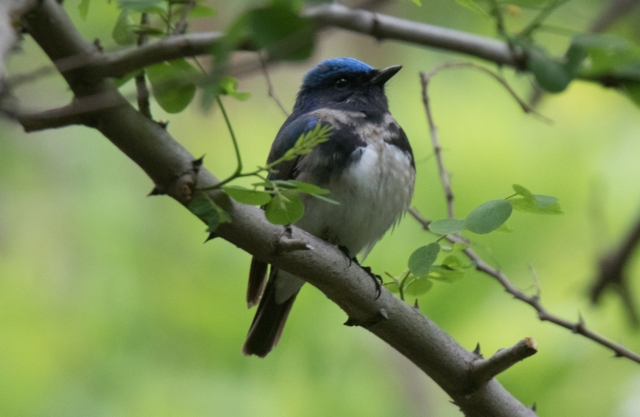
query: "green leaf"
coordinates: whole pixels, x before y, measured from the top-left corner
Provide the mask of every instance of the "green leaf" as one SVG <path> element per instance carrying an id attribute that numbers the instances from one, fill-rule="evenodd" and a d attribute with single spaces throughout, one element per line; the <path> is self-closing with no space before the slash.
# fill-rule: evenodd
<path id="1" fill-rule="evenodd" d="M 427 276 L 431 279 L 449 283 L 453 283 L 459 281 L 465 277 L 466 271 L 458 269 L 452 269 L 445 266 L 437 265 L 432 267 L 432 271 Z"/>
<path id="2" fill-rule="evenodd" d="M 230 185 L 223 187 L 223 190 L 231 197 L 235 200 L 241 203 L 260 206 L 266 204 L 271 200 L 271 196 L 269 192 L 258 190 L 254 190 L 239 186 Z"/>
<path id="3" fill-rule="evenodd" d="M 513 184 L 512 187 L 515 192 L 523 197 L 529 199 L 533 204 L 536 201 L 534 195 L 529 190 L 522 186 L 517 184 Z"/>
<path id="4" fill-rule="evenodd" d="M 281 3 L 276 3 L 268 7 L 255 9 L 248 12 L 246 16 L 247 27 L 253 40 L 256 44 L 257 49 L 266 49 L 270 58 L 280 60 L 303 60 L 310 57 L 314 48 L 314 27 L 312 21 L 302 18 L 286 5 Z"/>
<path id="5" fill-rule="evenodd" d="M 453 248 L 453 250 L 463 251 L 470 247 L 470 245 L 462 243 L 454 243 Z"/>
<path id="6" fill-rule="evenodd" d="M 195 84 L 191 81 L 197 73 L 195 69 L 184 59 L 179 59 L 173 61 L 161 63 L 149 66 L 145 70 L 151 84 L 154 96 L 159 105 L 168 113 L 177 113 L 185 109 L 194 97 L 196 89 Z"/>
<path id="7" fill-rule="evenodd" d="M 640 74 L 638 74 L 638 65 L 640 62 L 640 46 L 616 35 L 612 34 L 580 34 L 573 38 L 572 45 L 586 49 L 588 53 L 590 65 L 587 69 L 590 74 L 594 75 L 612 72 L 631 72 L 632 75 L 638 75 L 638 81 L 640 81 Z"/>
<path id="8" fill-rule="evenodd" d="M 245 101 L 250 97 L 250 93 L 246 92 L 237 92 L 238 81 L 236 78 L 229 76 L 224 76 L 220 78 L 218 83 L 219 93 L 223 95 L 227 95 L 235 98 L 241 101 Z"/>
<path id="9" fill-rule="evenodd" d="M 118 3 L 121 9 L 126 10 L 132 12 L 143 13 L 143 12 L 159 14 L 164 14 L 167 10 L 167 0 L 118 0 Z"/>
<path id="10" fill-rule="evenodd" d="M 478 13 L 487 17 L 489 17 L 489 15 L 478 3 L 473 0 L 456 0 L 457 3 L 466 8 L 474 12 Z"/>
<path id="11" fill-rule="evenodd" d="M 81 1 L 78 7 L 79 13 L 82 20 L 86 21 L 86 20 L 88 13 L 90 0 L 81 0 Z"/>
<path id="12" fill-rule="evenodd" d="M 544 90 L 555 93 L 563 91 L 572 80 L 573 76 L 569 74 L 562 64 L 547 55 L 546 52 L 538 48 L 531 48 L 529 52 L 527 63 L 528 68 L 534 75 L 538 83 Z"/>
<path id="13" fill-rule="evenodd" d="M 328 194 L 330 191 L 317 186 L 313 184 L 299 181 L 295 180 L 289 180 L 288 182 L 296 186 L 297 191 L 302 193 L 315 194 Z"/>
<path id="14" fill-rule="evenodd" d="M 395 293 L 399 293 L 399 287 L 397 282 L 387 282 L 383 284 L 390 292 Z"/>
<path id="15" fill-rule="evenodd" d="M 420 7 L 422 7 L 421 0 L 412 0 L 413 3 Z"/>
<path id="16" fill-rule="evenodd" d="M 408 264 L 409 269 L 416 277 L 420 277 L 426 275 L 437 258 L 438 254 L 440 251 L 440 244 L 434 242 L 419 248 L 412 253 L 409 259 Z"/>
<path id="17" fill-rule="evenodd" d="M 464 268 L 464 265 L 460 259 L 455 255 L 449 255 L 443 260 L 442 265 L 452 269 L 460 268 Z"/>
<path id="18" fill-rule="evenodd" d="M 509 4 L 517 6 L 524 8 L 538 8 L 549 2 L 549 0 L 509 0 L 508 3 Z"/>
<path id="19" fill-rule="evenodd" d="M 507 200 L 493 200 L 482 204 L 476 208 L 469 214 L 465 220 L 465 225 L 468 230 L 474 233 L 481 234 L 486 234 L 500 227 L 510 216 L 512 212 L 512 206 Z"/>
<path id="20" fill-rule="evenodd" d="M 215 10 L 210 7 L 200 5 L 196 5 L 189 13 L 188 18 L 198 18 L 211 17 L 216 15 L 217 14 L 216 10 Z"/>
<path id="21" fill-rule="evenodd" d="M 276 195 L 265 205 L 265 213 L 266 217 L 271 223 L 285 225 L 294 223 L 301 218 L 304 213 L 304 206 L 300 198 L 295 192 L 286 191 Z"/>
<path id="22" fill-rule="evenodd" d="M 445 235 L 460 232 L 465 229 L 465 221 L 456 219 L 440 219 L 434 221 L 430 223 L 428 227 L 431 232 L 441 235 Z"/>
<path id="23" fill-rule="evenodd" d="M 208 226 L 207 230 L 211 232 L 215 231 L 219 224 L 226 222 L 230 222 L 231 220 L 230 216 L 222 208 L 216 204 L 207 196 L 203 192 L 198 192 L 191 201 L 187 207 L 191 212 L 207 224 Z"/>
<path id="24" fill-rule="evenodd" d="M 122 45 L 130 45 L 135 43 L 137 39 L 136 34 L 132 30 L 133 25 L 135 24 L 133 20 L 130 16 L 128 10 L 123 9 L 120 14 L 118 18 L 112 31 L 112 37 L 117 44 Z"/>
<path id="25" fill-rule="evenodd" d="M 507 224 L 505 223 L 496 229 L 495 228 L 495 232 L 504 233 L 513 233 L 513 229 L 509 228 Z"/>
<path id="26" fill-rule="evenodd" d="M 534 195 L 535 199 L 537 203 L 538 207 L 545 209 L 559 202 L 558 198 L 552 196 L 540 195 Z"/>
<path id="27" fill-rule="evenodd" d="M 640 107 L 640 82 L 629 82 L 620 87 L 621 89 L 629 99 L 633 101 L 636 106 Z"/>
<path id="28" fill-rule="evenodd" d="M 536 196 L 536 202 L 532 203 L 529 199 L 521 198 L 514 198 L 508 200 L 514 210 L 535 214 L 561 214 L 563 213 L 558 202 L 554 203 L 550 205 L 543 207 L 540 206 L 537 199 L 538 196 Z"/>
<path id="29" fill-rule="evenodd" d="M 433 286 L 433 282 L 425 276 L 425 277 L 416 278 L 409 283 L 405 288 L 405 293 L 412 296 L 419 296 L 424 294 L 428 292 Z"/>
<path id="30" fill-rule="evenodd" d="M 585 59 L 588 55 L 587 49 L 581 45 L 571 44 L 566 54 L 566 60 L 563 66 L 565 70 L 572 78 L 577 75 L 581 66 Z"/>
<path id="31" fill-rule="evenodd" d="M 313 197 L 328 203 L 336 205 L 340 205 L 340 202 L 318 194 L 309 194 Z"/>

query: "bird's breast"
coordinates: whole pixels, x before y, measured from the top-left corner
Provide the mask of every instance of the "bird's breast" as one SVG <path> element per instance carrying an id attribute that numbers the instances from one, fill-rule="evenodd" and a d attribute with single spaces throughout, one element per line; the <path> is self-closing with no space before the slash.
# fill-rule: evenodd
<path id="1" fill-rule="evenodd" d="M 322 186 L 330 190 L 329 197 L 339 202 L 341 205 L 332 205 L 310 197 L 305 199 L 306 212 L 297 225 L 315 235 L 332 242 L 347 247 L 353 255 L 362 251 L 366 254 L 388 229 L 394 226 L 409 206 L 414 189 L 415 175 L 411 153 L 393 144 L 392 131 L 383 125 L 371 124 L 359 126 L 356 133 L 363 139 L 363 145 L 356 148 L 349 156 L 347 165 Z"/>

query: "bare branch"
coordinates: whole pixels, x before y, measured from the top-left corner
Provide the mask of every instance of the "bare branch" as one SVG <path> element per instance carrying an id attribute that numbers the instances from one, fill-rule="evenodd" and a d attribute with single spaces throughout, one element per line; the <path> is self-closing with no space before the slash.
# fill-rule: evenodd
<path id="1" fill-rule="evenodd" d="M 636 327 L 640 325 L 640 321 L 636 307 L 630 291 L 628 279 L 625 272 L 635 250 L 640 242 L 640 215 L 636 220 L 634 224 L 621 241 L 618 246 L 614 248 L 600 258 L 600 273 L 593 283 L 590 290 L 590 295 L 592 303 L 597 304 L 605 290 L 608 288 L 613 288 L 617 291 L 625 305 L 631 322 Z"/>
<path id="2" fill-rule="evenodd" d="M 147 89 L 146 82 L 145 71 L 141 70 L 135 77 L 136 90 L 137 94 L 138 109 L 146 118 L 152 119 L 150 108 L 149 95 L 149 90 Z M 144 33 L 144 28 L 149 25 L 149 20 L 148 13 L 141 13 L 141 20 L 140 25 L 143 30 L 141 32 L 138 37 L 137 44 L 139 48 L 147 43 L 148 37 L 146 33 Z"/>
<path id="3" fill-rule="evenodd" d="M 337 27 L 351 31 L 369 35 L 380 40 L 388 39 L 401 41 L 470 55 L 502 65 L 524 68 L 524 56 L 521 51 L 517 51 L 514 57 L 508 45 L 504 42 L 451 29 L 421 23 L 373 12 L 350 9 L 337 3 L 315 7 L 304 12 L 303 16 L 312 19 L 322 27 Z"/>
<path id="4" fill-rule="evenodd" d="M 441 183 L 445 194 L 448 216 L 450 218 L 454 218 L 454 196 L 451 188 L 450 175 L 444 166 L 444 162 L 442 156 L 442 150 L 438 139 L 437 128 L 434 122 L 429 103 L 429 97 L 427 92 L 428 84 L 431 78 L 438 71 L 425 75 L 424 73 L 420 73 L 421 78 L 423 103 L 424 105 L 430 130 L 432 142 L 438 166 Z"/>
<path id="5" fill-rule="evenodd" d="M 479 385 L 491 379 L 520 361 L 525 359 L 537 353 L 537 344 L 533 338 L 527 337 L 508 349 L 500 349 L 489 359 L 479 359 L 473 363 L 470 371 L 474 380 Z"/>
<path id="6" fill-rule="evenodd" d="M 187 21 L 189 14 L 193 9 L 196 5 L 196 0 L 188 0 L 183 9 L 182 14 L 178 22 L 175 24 L 173 34 L 177 35 L 185 34 L 188 27 L 188 21 Z"/>
<path id="7" fill-rule="evenodd" d="M 268 94 L 275 102 L 284 114 L 286 118 L 290 115 L 279 99 L 275 93 L 269 74 L 268 69 L 268 65 L 261 52 L 258 52 L 261 65 L 265 79 L 267 83 L 268 89 Z"/>
<path id="8" fill-rule="evenodd" d="M 612 26 L 616 22 L 622 18 L 629 15 L 636 7 L 640 6 L 640 0 L 610 0 L 598 17 L 592 22 L 589 31 L 593 33 L 600 33 L 604 32 Z"/>
<path id="9" fill-rule="evenodd" d="M 640 364 L 640 355 L 588 329 L 581 318 L 578 322 L 572 322 L 550 313 L 544 308 L 540 301 L 539 295 L 529 296 L 514 286 L 503 272 L 485 262 L 472 248 L 468 248 L 463 251 L 475 264 L 477 270 L 497 280 L 504 289 L 515 298 L 528 304 L 535 309 L 541 321 L 548 321 L 565 328 L 575 333 L 583 336 L 613 351 L 616 357 L 625 357 L 635 362 Z M 429 221 L 424 219 L 416 209 L 412 208 L 409 212 L 423 227 L 426 231 Z M 469 244 L 468 240 L 459 236 L 449 235 L 445 238 L 452 243 L 462 243 Z"/>

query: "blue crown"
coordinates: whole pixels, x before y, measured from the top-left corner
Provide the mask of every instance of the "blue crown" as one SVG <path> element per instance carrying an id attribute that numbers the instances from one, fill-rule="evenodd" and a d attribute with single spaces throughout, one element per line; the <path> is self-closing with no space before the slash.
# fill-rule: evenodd
<path id="1" fill-rule="evenodd" d="M 304 76 L 302 88 L 311 88 L 316 87 L 322 84 L 327 80 L 332 79 L 340 75 L 348 76 L 352 75 L 365 74 L 369 73 L 374 68 L 354 58 L 348 57 L 344 57 L 342 58 L 332 58 L 321 62 Z"/>

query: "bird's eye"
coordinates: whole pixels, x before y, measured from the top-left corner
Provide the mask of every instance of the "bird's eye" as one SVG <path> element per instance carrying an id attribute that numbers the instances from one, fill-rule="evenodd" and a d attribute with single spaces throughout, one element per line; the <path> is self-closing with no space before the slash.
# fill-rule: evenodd
<path id="1" fill-rule="evenodd" d="M 335 87 L 339 89 L 342 89 L 348 86 L 348 82 L 346 79 L 342 78 L 335 82 Z"/>

